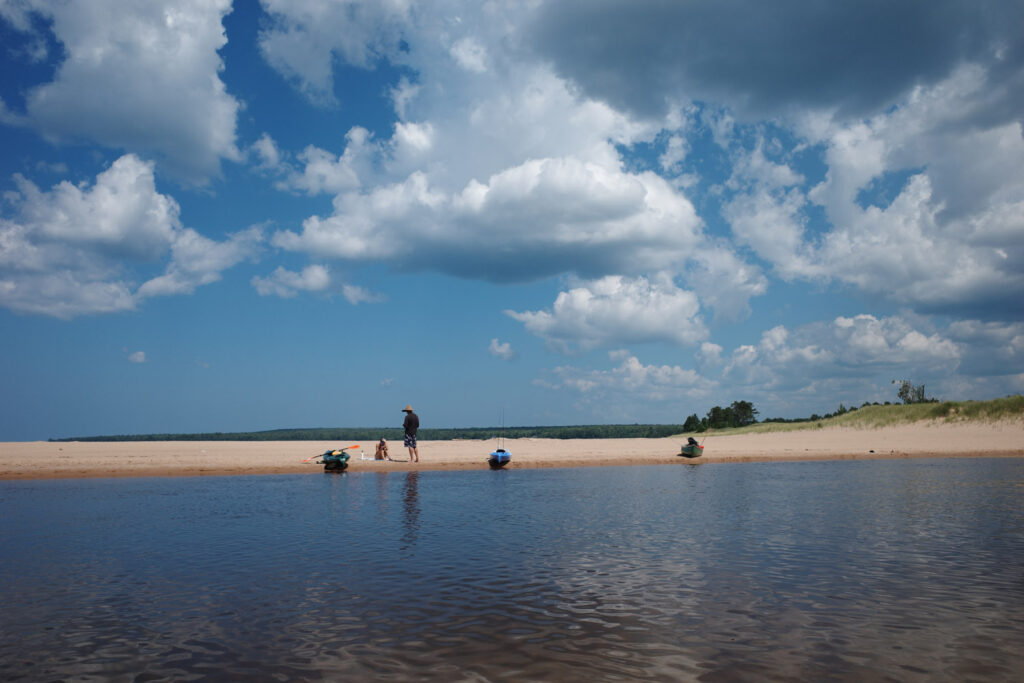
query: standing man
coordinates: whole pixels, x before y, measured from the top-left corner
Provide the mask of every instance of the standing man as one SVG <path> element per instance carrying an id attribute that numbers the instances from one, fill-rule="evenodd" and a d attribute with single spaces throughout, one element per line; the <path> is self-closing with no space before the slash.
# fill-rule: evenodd
<path id="1" fill-rule="evenodd" d="M 406 414 L 403 425 L 405 434 L 404 437 L 404 444 L 409 450 L 410 462 L 418 462 L 417 433 L 419 425 L 419 418 L 413 411 L 411 405 L 407 405 L 403 410 Z"/>

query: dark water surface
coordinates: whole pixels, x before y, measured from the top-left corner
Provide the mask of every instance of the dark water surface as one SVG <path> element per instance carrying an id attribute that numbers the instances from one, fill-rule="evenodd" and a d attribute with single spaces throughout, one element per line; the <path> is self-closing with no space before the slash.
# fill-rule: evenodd
<path id="1" fill-rule="evenodd" d="M 0 482 L 0 680 L 516 680 L 1024 680 L 1024 461 L 1013 459 L 944 459 L 940 460 L 725 464 L 500 471 Z"/>

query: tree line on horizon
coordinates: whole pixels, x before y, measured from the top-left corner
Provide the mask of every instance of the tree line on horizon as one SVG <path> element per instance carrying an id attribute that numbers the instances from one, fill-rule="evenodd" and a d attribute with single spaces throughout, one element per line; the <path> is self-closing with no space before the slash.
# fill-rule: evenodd
<path id="1" fill-rule="evenodd" d="M 682 425 L 676 424 L 659 425 L 655 424 L 555 426 L 420 429 L 418 435 L 421 440 L 486 440 L 500 438 L 598 439 L 607 438 L 662 438 L 682 433 L 704 432 L 710 429 L 738 428 L 758 423 L 758 411 L 750 401 L 739 400 L 726 407 L 713 406 L 703 418 L 694 413 L 687 417 Z M 383 428 L 310 428 L 269 430 L 254 432 L 222 432 L 183 434 L 145 434 L 50 438 L 49 442 L 184 441 L 376 441 L 380 439 L 395 441 L 403 438 L 403 428 L 387 427 Z M 923 384 L 918 386 L 907 380 L 893 380 L 893 384 L 899 384 L 897 395 L 905 405 L 938 402 L 936 398 L 926 398 Z M 842 415 L 858 409 L 840 404 L 836 411 L 822 415 L 816 413 L 807 418 L 766 418 L 761 423 L 793 423 L 817 421 Z M 893 405 L 887 400 L 884 404 L 864 402 L 861 407 L 872 405 Z"/>
<path id="2" fill-rule="evenodd" d="M 627 425 L 595 425 L 469 428 L 420 428 L 417 436 L 421 440 L 486 440 L 500 438 L 596 439 L 607 438 L 661 438 L 681 433 L 683 429 L 682 425 L 631 424 Z M 282 429 L 252 432 L 222 432 L 183 434 L 155 434 L 121 435 L 51 438 L 51 442 L 182 441 L 324 441 L 375 442 L 382 438 L 391 441 L 401 441 L 404 435 L 403 428 L 312 428 Z"/>

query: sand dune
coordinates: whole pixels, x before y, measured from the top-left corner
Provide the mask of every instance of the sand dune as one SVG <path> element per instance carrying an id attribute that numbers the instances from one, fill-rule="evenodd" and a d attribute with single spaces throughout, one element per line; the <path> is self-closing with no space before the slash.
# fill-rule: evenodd
<path id="1" fill-rule="evenodd" d="M 966 457 L 983 456 L 1024 457 L 1024 422 L 947 424 L 921 423 L 878 429 L 835 428 L 757 435 L 708 436 L 703 457 L 693 460 L 677 457 L 685 437 L 657 439 L 508 439 L 504 446 L 514 455 L 510 469 L 527 468 L 732 462 L 775 460 L 814 460 L 922 457 Z M 0 444 L 0 479 L 148 476 L 183 476 L 322 472 L 321 466 L 301 462 L 304 458 L 344 444 L 311 441 L 287 442 L 71 442 L 67 443 L 25 442 Z M 484 469 L 487 454 L 496 447 L 495 441 L 420 441 L 420 463 L 360 460 L 360 449 L 354 449 L 349 472 L 378 471 Z M 392 455 L 405 460 L 408 456 L 400 441 L 390 443 Z M 362 448 L 370 458 L 374 444 L 368 441 Z"/>

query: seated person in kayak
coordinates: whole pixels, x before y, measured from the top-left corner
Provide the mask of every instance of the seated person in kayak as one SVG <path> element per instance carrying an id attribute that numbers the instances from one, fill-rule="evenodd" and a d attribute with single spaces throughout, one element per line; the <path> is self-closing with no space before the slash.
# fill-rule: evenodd
<path id="1" fill-rule="evenodd" d="M 380 439 L 379 443 L 377 444 L 375 456 L 375 460 L 386 460 L 391 461 L 388 451 L 388 447 L 385 439 Z"/>

